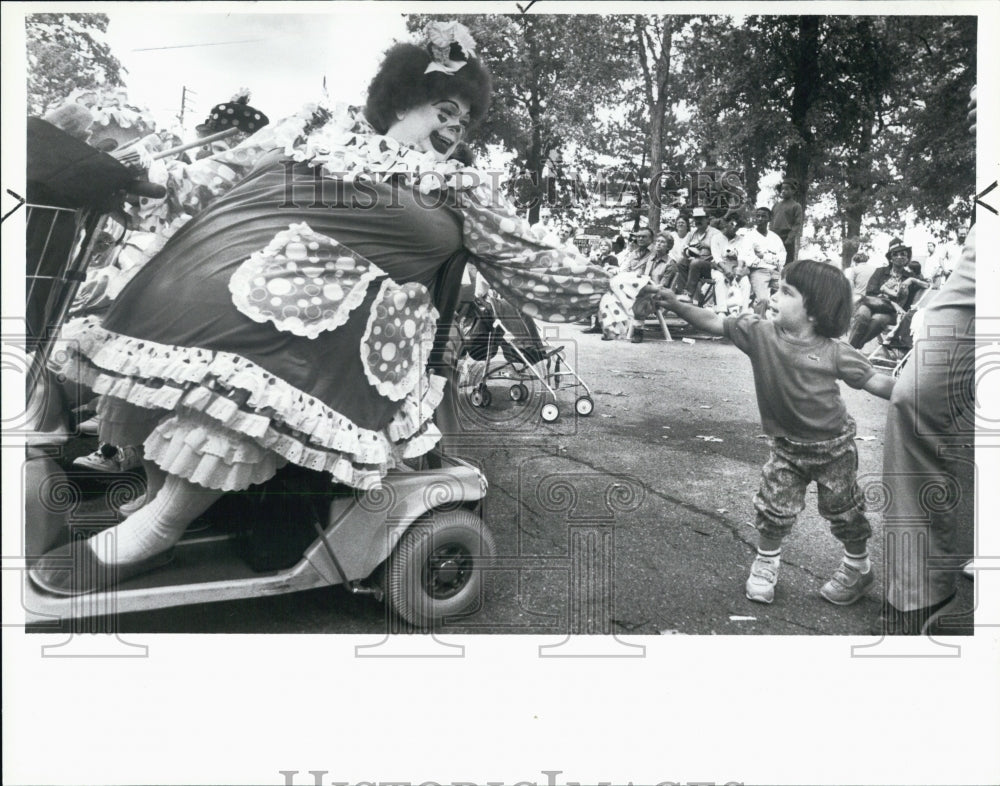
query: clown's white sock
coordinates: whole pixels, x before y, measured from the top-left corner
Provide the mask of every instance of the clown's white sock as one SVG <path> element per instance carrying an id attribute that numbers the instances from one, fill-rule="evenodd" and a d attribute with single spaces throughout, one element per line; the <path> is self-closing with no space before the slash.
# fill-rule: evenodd
<path id="1" fill-rule="evenodd" d="M 156 463 L 147 459 L 143 459 L 142 462 L 146 477 L 146 500 L 150 501 L 155 498 L 157 494 L 163 486 L 167 475 Z"/>
<path id="2" fill-rule="evenodd" d="M 102 561 L 119 563 L 134 562 L 167 550 L 179 541 L 188 525 L 223 495 L 222 491 L 206 488 L 176 476 L 166 475 L 163 485 L 154 498 L 119 525 L 92 538 L 90 544 Z M 101 545 L 112 534 L 114 538 L 113 553 L 106 553 L 107 549 Z"/>

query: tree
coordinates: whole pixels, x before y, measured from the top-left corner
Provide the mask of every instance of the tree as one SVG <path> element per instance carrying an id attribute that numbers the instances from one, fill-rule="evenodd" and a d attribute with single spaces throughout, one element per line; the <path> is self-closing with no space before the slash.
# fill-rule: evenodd
<path id="1" fill-rule="evenodd" d="M 685 18 L 675 16 L 644 16 L 638 15 L 633 18 L 634 47 L 643 78 L 644 97 L 648 114 L 650 158 L 649 163 L 652 174 L 647 222 L 648 227 L 656 232 L 660 224 L 662 191 L 665 149 L 667 145 L 666 130 L 666 109 L 674 103 L 671 88 L 671 57 L 675 33 L 683 26 Z"/>
<path id="2" fill-rule="evenodd" d="M 125 69 L 100 37 L 107 29 L 110 20 L 105 14 L 85 13 L 42 13 L 27 15 L 26 20 L 26 45 L 28 65 L 27 106 L 29 115 L 40 115 L 77 88 L 117 87 L 124 85 L 122 75 Z"/>
<path id="3" fill-rule="evenodd" d="M 975 187 L 975 137 L 968 132 L 966 117 L 969 94 L 976 81 L 976 50 L 977 23 L 975 17 L 905 17 L 891 20 L 889 34 L 898 44 L 899 60 L 892 92 L 896 98 L 878 140 L 887 155 L 892 157 L 901 176 L 894 188 L 887 190 L 886 197 L 913 208 L 918 219 L 948 218 L 956 227 L 968 221 Z"/>
<path id="4" fill-rule="evenodd" d="M 725 18 L 707 17 L 692 21 L 690 36 L 681 40 L 679 47 L 685 62 L 687 100 L 693 110 L 688 127 L 688 135 L 701 166 L 715 166 L 740 173 L 746 201 L 751 208 L 756 205 L 760 188 L 760 178 L 767 171 L 781 167 L 781 153 L 788 143 L 791 132 L 784 107 L 773 86 L 780 66 L 772 53 L 764 52 L 764 28 L 750 20 L 739 26 Z"/>
<path id="5" fill-rule="evenodd" d="M 515 153 L 523 175 L 519 193 L 527 200 L 528 222 L 537 222 L 544 197 L 542 171 L 550 151 L 561 142 L 584 141 L 596 126 L 595 104 L 614 100 L 621 80 L 628 72 L 628 51 L 614 44 L 615 18 L 596 15 L 546 15 L 524 14 L 516 16 L 502 15 L 448 16 L 466 25 L 477 40 L 478 54 L 491 68 L 494 92 L 492 108 L 480 131 L 481 143 L 499 142 Z M 433 16 L 409 15 L 406 26 L 412 31 L 420 31 Z"/>
<path id="6" fill-rule="evenodd" d="M 873 216 L 900 223 L 909 210 L 923 220 L 948 215 L 960 220 L 967 215 L 968 202 L 961 199 L 973 191 L 974 141 L 964 128 L 965 102 L 975 78 L 975 19 L 963 17 L 748 17 L 736 28 L 722 23 L 709 24 L 683 48 L 692 83 L 688 90 L 694 97 L 693 135 L 702 139 L 703 152 L 731 165 L 742 164 L 748 197 L 755 198 L 758 174 L 772 168 L 799 180 L 798 200 L 807 208 L 827 195 L 834 198 L 838 214 L 835 224 L 845 262 L 858 246 L 865 222 Z"/>

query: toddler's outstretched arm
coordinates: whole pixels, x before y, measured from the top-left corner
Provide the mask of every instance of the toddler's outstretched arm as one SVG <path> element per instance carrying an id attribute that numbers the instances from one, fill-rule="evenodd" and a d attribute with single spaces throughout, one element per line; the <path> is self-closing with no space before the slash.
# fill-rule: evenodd
<path id="1" fill-rule="evenodd" d="M 723 317 L 709 310 L 694 305 L 679 302 L 675 293 L 668 289 L 663 291 L 656 296 L 657 303 L 670 310 L 695 327 L 713 335 L 723 336 Z"/>
<path id="2" fill-rule="evenodd" d="M 864 386 L 863 389 L 868 392 L 887 400 L 889 399 L 896 382 L 894 377 L 885 374 L 875 373 Z"/>

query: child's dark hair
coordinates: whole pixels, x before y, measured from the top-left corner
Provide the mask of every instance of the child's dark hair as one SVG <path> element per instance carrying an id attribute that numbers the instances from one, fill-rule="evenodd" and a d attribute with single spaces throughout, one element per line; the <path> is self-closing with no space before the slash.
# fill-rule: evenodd
<path id="1" fill-rule="evenodd" d="M 471 59 L 453 75 L 435 71 L 423 73 L 432 59 L 427 49 L 411 44 L 402 43 L 395 45 L 388 50 L 378 72 L 369 86 L 365 117 L 378 133 L 385 134 L 397 119 L 396 113 L 439 100 L 457 97 L 464 99 L 470 106 L 471 124 L 475 124 L 482 120 L 488 108 L 491 94 L 491 76 L 478 59 Z"/>
<path id="2" fill-rule="evenodd" d="M 814 320 L 815 329 L 818 334 L 830 338 L 838 338 L 846 333 L 850 325 L 853 301 L 852 290 L 849 281 L 839 269 L 829 264 L 805 258 L 789 264 L 782 273 L 782 278 L 802 294 L 806 313 Z"/>

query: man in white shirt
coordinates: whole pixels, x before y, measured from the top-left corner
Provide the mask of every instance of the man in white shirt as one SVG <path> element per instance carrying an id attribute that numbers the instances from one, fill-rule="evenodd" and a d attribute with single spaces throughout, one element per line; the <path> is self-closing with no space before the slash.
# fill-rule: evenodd
<path id="1" fill-rule="evenodd" d="M 929 241 L 927 245 L 928 255 L 923 267 L 923 275 L 932 282 L 933 288 L 938 289 L 946 281 L 954 267 L 955 259 L 952 258 L 950 244 L 938 246 L 934 241 Z"/>
<path id="2" fill-rule="evenodd" d="M 784 243 L 779 236 L 768 228 L 771 217 L 771 210 L 766 206 L 758 206 L 754 213 L 754 226 L 744 238 L 750 286 L 755 302 L 754 309 L 758 315 L 763 316 L 770 298 L 772 282 L 776 283 L 786 254 Z"/>
<path id="3" fill-rule="evenodd" d="M 694 227 L 688 236 L 685 250 L 686 258 L 679 263 L 678 268 L 682 276 L 686 275 L 686 283 L 685 292 L 678 297 L 681 302 L 692 302 L 696 295 L 702 278 L 712 277 L 717 286 L 725 287 L 724 267 L 725 253 L 728 241 L 723 233 L 709 225 L 709 218 L 704 208 L 696 207 L 691 214 Z M 725 312 L 725 297 L 717 298 L 716 311 Z"/>
<path id="4" fill-rule="evenodd" d="M 621 272 L 644 272 L 647 262 L 651 261 L 653 233 L 649 228 L 641 227 L 632 234 L 635 245 L 619 256 L 619 267 Z"/>

